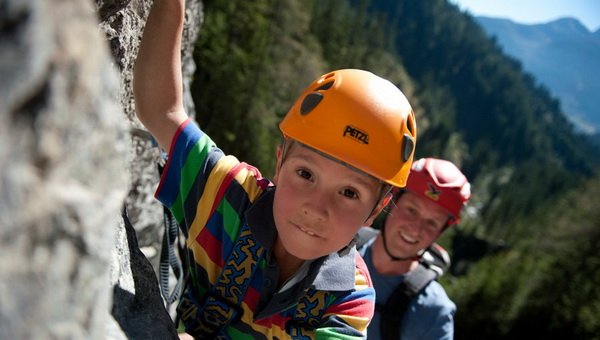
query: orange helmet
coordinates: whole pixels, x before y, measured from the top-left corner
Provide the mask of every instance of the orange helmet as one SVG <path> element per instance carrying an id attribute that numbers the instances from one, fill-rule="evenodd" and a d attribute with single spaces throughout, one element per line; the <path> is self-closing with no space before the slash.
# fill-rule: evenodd
<path id="1" fill-rule="evenodd" d="M 345 69 L 331 72 L 322 76 L 309 85 L 300 96 L 281 122 L 279 126 L 283 134 L 340 161 L 358 169 L 384 182 L 397 187 L 404 187 L 411 167 L 416 142 L 417 132 L 414 114 L 408 101 L 401 91 L 392 83 L 369 72 L 355 69 Z"/>
<path id="2" fill-rule="evenodd" d="M 432 158 L 425 158 L 414 161 L 411 172 L 405 189 L 434 202 L 443 208 L 449 213 L 450 217 L 448 224 L 457 224 L 460 220 L 460 213 L 463 206 L 469 199 L 471 195 L 470 184 L 465 176 L 452 162 L 444 160 Z"/>

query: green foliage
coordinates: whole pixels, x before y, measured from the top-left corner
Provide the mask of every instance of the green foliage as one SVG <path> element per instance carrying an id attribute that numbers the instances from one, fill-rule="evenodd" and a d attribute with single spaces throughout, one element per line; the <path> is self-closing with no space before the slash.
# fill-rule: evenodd
<path id="1" fill-rule="evenodd" d="M 361 1 L 359 5 L 353 5 L 351 1 L 343 0 L 323 0 L 317 2 L 313 8 L 310 28 L 311 32 L 319 42 L 322 49 L 322 55 L 330 70 L 348 68 L 357 68 L 366 69 L 389 80 L 398 86 L 409 98 L 413 98 L 414 88 L 412 81 L 407 74 L 402 64 L 398 54 L 393 52 L 393 31 L 389 30 L 383 14 L 369 13 L 366 7 L 367 2 Z"/>
<path id="2" fill-rule="evenodd" d="M 529 231 L 527 239 L 523 231 L 521 241 L 513 243 L 511 249 L 480 261 L 465 276 L 445 279 L 447 291 L 460 308 L 456 316 L 457 339 L 482 338 L 488 339 L 517 338 L 564 338 L 597 339 L 600 332 L 600 322 L 596 314 L 600 305 L 600 255 L 597 250 L 600 239 L 600 212 L 597 208 L 597 203 L 588 198 L 600 195 L 600 178 L 595 178 L 573 189 L 552 203 L 553 210 L 545 215 L 521 221 L 518 229 Z"/>
<path id="3" fill-rule="evenodd" d="M 490 339 L 502 338 L 509 328 L 515 313 L 512 299 L 516 300 L 514 306 L 518 306 L 523 300 L 522 296 L 513 295 L 515 291 L 527 292 L 536 281 L 535 275 L 522 275 L 523 271 L 531 274 L 531 261 L 522 261 L 521 256 L 518 252 L 511 251 L 503 254 L 487 258 L 476 264 L 467 276 L 444 282 L 448 293 L 458 306 L 455 325 L 456 339 L 463 339 L 475 338 Z"/>
<path id="4" fill-rule="evenodd" d="M 194 99 L 197 107 L 200 125 L 228 152 L 237 155 L 244 160 L 248 154 L 262 155 L 262 150 L 255 152 L 254 146 L 268 142 L 262 138 L 260 128 L 262 121 L 250 112 L 256 97 L 262 94 L 261 70 L 268 42 L 268 1 L 242 2 L 233 2 L 205 1 L 205 20 L 201 34 L 195 50 L 198 69 L 192 87 Z M 270 121 L 267 115 L 266 121 Z M 257 145 L 256 140 L 260 141 Z"/>
<path id="5" fill-rule="evenodd" d="M 217 143 L 226 152 L 257 166 L 268 176 L 274 175 L 275 149 L 280 140 L 277 123 L 293 102 L 294 97 L 318 74 L 324 72 L 318 55 L 313 55 L 318 46 L 307 33 L 309 16 L 299 8 L 299 1 L 205 1 L 205 21 L 195 51 L 195 59 L 198 69 L 191 87 L 201 126 Z"/>

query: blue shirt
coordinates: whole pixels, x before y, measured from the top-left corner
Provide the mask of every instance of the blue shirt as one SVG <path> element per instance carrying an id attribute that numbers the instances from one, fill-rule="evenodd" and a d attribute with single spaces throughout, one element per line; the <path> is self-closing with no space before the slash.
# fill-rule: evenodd
<path id="1" fill-rule="evenodd" d="M 403 317 L 400 327 L 400 336 L 401 340 L 416 339 L 428 339 L 435 340 L 444 339 L 453 340 L 454 323 L 453 317 L 456 311 L 456 305 L 450 300 L 442 286 L 436 281 L 431 281 L 419 294 L 412 299 Z M 404 279 L 404 275 L 396 276 L 385 276 L 378 273 L 373 264 L 371 247 L 375 239 L 374 237 L 359 250 L 366 263 L 376 292 L 376 303 L 383 305 L 400 282 Z M 377 311 L 368 328 L 368 339 L 381 339 L 380 325 L 381 316 Z"/>

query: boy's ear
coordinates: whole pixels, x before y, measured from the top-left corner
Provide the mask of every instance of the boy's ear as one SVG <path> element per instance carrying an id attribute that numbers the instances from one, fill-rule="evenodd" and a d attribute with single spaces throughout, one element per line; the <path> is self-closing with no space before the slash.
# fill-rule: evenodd
<path id="1" fill-rule="evenodd" d="M 393 196 L 392 193 L 388 193 L 385 197 L 381 199 L 373 210 L 371 214 L 364 224 L 366 226 L 371 226 L 371 225 L 375 219 L 381 212 L 390 202 Z"/>

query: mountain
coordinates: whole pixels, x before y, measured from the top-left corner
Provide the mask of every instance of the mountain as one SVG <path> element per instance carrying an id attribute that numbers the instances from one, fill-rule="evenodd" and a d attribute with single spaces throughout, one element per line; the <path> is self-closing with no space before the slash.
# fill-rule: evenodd
<path id="1" fill-rule="evenodd" d="M 577 129 L 585 133 L 598 133 L 600 129 L 600 109 L 597 96 L 600 92 L 600 30 L 592 33 L 577 20 L 572 18 L 564 18 L 543 24 L 528 25 L 516 23 L 506 19 L 477 16 L 476 20 L 490 36 L 495 37 L 498 43 L 507 54 L 515 58 L 521 62 L 525 71 L 530 73 L 561 101 L 562 109 Z"/>

